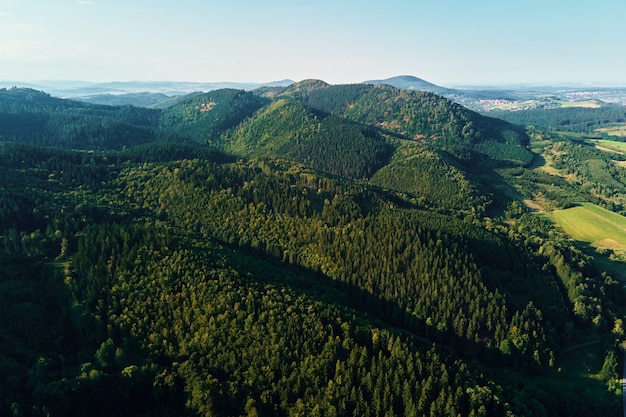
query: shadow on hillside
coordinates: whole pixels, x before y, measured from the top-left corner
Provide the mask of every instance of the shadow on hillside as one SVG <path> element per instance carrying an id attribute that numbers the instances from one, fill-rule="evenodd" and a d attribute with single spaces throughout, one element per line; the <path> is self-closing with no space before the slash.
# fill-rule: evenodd
<path id="1" fill-rule="evenodd" d="M 505 366 L 519 370 L 530 371 L 533 364 L 522 359 L 503 354 L 498 348 L 488 346 L 490 339 L 485 336 L 480 341 L 457 336 L 450 330 L 439 330 L 437 323 L 427 324 L 426 320 L 418 318 L 397 302 L 387 300 L 356 285 L 335 280 L 321 272 L 284 262 L 267 254 L 248 248 L 242 248 L 220 242 L 233 251 L 231 256 L 236 257 L 239 252 L 257 261 L 243 265 L 234 258 L 235 264 L 243 267 L 242 276 L 249 272 L 256 282 L 263 284 L 272 284 L 293 290 L 315 300 L 336 305 L 344 309 L 347 317 L 357 312 L 360 320 L 364 320 L 370 325 L 384 327 L 413 343 L 427 347 L 433 346 L 454 356 L 467 359 L 478 359 L 486 365 Z M 356 341 L 370 347 L 371 339 Z M 286 270 L 292 273 L 287 275 L 279 270 Z"/>
<path id="2" fill-rule="evenodd" d="M 545 166 L 547 163 L 545 159 L 542 155 L 538 154 L 535 154 L 533 159 L 531 163 L 527 166 L 527 169 L 534 170 L 532 169 L 537 169 Z"/>

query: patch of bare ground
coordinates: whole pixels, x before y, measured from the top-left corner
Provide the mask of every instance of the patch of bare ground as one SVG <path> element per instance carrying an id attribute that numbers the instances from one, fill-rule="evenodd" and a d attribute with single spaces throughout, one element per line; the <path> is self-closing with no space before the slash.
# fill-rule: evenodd
<path id="1" fill-rule="evenodd" d="M 523 202 L 527 207 L 534 211 L 538 213 L 545 213 L 546 211 L 544 207 L 536 201 L 529 199 L 524 199 Z"/>
<path id="2" fill-rule="evenodd" d="M 565 174 L 553 167 L 549 165 L 546 165 L 538 168 L 536 168 L 543 171 L 551 175 L 563 178 L 569 181 L 574 182 L 576 181 L 576 177 L 575 174 Z"/>
<path id="3" fill-rule="evenodd" d="M 595 144 L 595 148 L 606 152 L 618 154 L 622 155 L 625 153 L 621 151 L 614 148 L 611 148 Z"/>
<path id="4" fill-rule="evenodd" d="M 612 250 L 626 250 L 626 245 L 624 245 L 612 239 L 604 239 L 599 241 L 593 242 L 594 247 L 611 249 Z"/>

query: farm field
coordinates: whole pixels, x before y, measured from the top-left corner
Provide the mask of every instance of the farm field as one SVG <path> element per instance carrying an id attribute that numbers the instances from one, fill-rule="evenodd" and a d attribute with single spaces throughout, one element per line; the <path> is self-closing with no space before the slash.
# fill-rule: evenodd
<path id="1" fill-rule="evenodd" d="M 585 242 L 598 249 L 608 249 L 618 252 L 626 252 L 626 217 L 617 214 L 590 203 L 582 203 L 575 207 L 563 210 L 554 211 L 551 216 L 555 223 L 574 239 Z"/>

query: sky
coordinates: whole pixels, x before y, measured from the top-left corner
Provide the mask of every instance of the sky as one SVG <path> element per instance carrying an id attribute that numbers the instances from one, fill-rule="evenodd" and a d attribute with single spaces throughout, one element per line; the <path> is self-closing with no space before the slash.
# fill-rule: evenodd
<path id="1" fill-rule="evenodd" d="M 335 84 L 352 83 L 401 75 L 413 75 L 439 85 L 582 84 L 626 86 L 626 0 L 308 0 L 0 0 L 0 81 L 77 80 L 101 82 L 120 81 L 267 82 L 286 79 L 297 81 L 313 78 Z"/>

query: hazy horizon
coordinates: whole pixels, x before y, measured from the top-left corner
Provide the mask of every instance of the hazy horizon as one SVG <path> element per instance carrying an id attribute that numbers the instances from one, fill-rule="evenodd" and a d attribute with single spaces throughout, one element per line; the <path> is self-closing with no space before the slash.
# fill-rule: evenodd
<path id="1" fill-rule="evenodd" d="M 375 80 L 382 80 L 408 75 L 404 74 L 382 78 L 373 78 L 366 80 L 355 80 L 343 83 L 332 83 L 320 78 L 312 77 L 300 80 L 295 80 L 287 78 L 268 80 L 231 81 L 227 80 L 200 81 L 194 80 L 148 80 L 111 80 L 101 81 L 58 79 L 30 80 L 0 79 L 0 87 L 6 88 L 13 83 L 18 87 L 31 85 L 32 86 L 63 88 L 77 88 L 93 86 L 100 86 L 110 84 L 158 84 L 163 83 L 210 85 L 228 84 L 233 85 L 261 85 L 282 82 L 298 82 L 310 79 L 320 80 L 332 84 L 352 84 Z M 619 89 L 626 88 L 626 82 L 621 84 L 602 82 L 556 82 L 552 83 L 532 82 L 521 82 L 498 83 L 497 84 L 471 83 L 434 84 L 441 87 L 463 89 L 495 89 L 518 88 L 522 89 L 543 87 L 566 88 L 615 88 Z M 429 82 L 429 80 L 417 76 L 409 75 Z"/>

